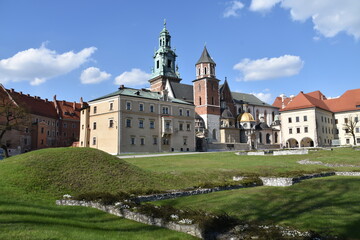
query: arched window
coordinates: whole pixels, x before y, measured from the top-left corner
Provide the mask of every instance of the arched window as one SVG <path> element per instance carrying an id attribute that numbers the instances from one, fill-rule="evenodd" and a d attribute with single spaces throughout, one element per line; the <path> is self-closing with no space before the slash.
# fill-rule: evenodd
<path id="1" fill-rule="evenodd" d="M 270 134 L 266 134 L 266 144 L 271 144 Z"/>
<path id="2" fill-rule="evenodd" d="M 201 70 L 202 69 L 198 68 L 198 73 L 199 77 L 201 74 Z"/>
<path id="3" fill-rule="evenodd" d="M 213 140 L 216 140 L 216 131 L 217 130 L 213 129 L 212 134 Z"/>
<path id="4" fill-rule="evenodd" d="M 263 133 L 259 132 L 259 143 L 262 143 L 262 134 Z"/>
<path id="5" fill-rule="evenodd" d="M 205 66 L 204 71 L 204 75 L 208 74 L 207 73 L 207 68 Z"/>
<path id="6" fill-rule="evenodd" d="M 273 110 L 272 115 L 272 122 L 274 122 L 275 118 L 275 114 Z"/>

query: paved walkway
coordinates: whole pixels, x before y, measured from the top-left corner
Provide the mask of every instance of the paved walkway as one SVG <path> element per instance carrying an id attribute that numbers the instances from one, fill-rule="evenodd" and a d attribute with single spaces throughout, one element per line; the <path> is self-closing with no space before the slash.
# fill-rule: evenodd
<path id="1" fill-rule="evenodd" d="M 137 155 L 130 155 L 116 156 L 123 159 L 128 158 L 136 158 L 153 157 L 161 157 L 166 156 L 183 155 L 198 154 L 202 154 L 215 153 L 213 152 L 176 152 L 178 153 L 173 153 L 155 154 Z"/>

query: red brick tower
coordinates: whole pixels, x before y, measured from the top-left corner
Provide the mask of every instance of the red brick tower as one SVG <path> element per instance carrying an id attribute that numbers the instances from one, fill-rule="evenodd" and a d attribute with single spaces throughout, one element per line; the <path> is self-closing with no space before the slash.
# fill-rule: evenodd
<path id="1" fill-rule="evenodd" d="M 195 109 L 196 113 L 203 118 L 205 123 L 205 127 L 208 131 L 209 141 L 216 141 L 220 138 L 219 134 L 220 122 L 220 109 L 219 86 L 219 81 L 220 80 L 216 79 L 215 70 L 216 64 L 210 56 L 205 46 L 200 58 L 196 64 L 196 80 L 193 81 L 194 101 Z"/>

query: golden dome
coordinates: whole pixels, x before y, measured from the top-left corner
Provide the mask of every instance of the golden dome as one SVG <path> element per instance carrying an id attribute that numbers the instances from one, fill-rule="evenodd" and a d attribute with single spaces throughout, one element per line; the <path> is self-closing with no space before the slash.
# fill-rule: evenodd
<path id="1" fill-rule="evenodd" d="M 253 117 L 250 113 L 245 112 L 245 113 L 242 114 L 238 116 L 237 121 L 242 122 L 246 122 L 255 121 Z"/>

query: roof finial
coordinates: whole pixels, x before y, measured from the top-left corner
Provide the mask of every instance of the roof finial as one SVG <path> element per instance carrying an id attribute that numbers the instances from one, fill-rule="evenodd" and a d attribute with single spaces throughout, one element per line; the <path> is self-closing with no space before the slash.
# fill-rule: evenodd
<path id="1" fill-rule="evenodd" d="M 206 47 L 206 42 L 204 42 L 204 47 Z"/>
<path id="2" fill-rule="evenodd" d="M 166 28 L 166 19 L 164 19 L 164 28 Z"/>

